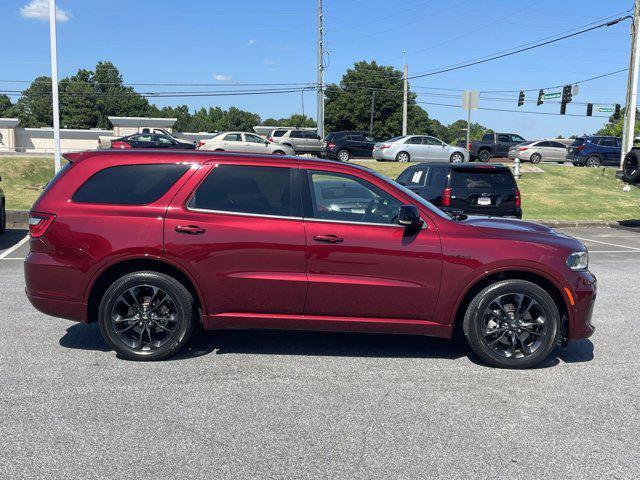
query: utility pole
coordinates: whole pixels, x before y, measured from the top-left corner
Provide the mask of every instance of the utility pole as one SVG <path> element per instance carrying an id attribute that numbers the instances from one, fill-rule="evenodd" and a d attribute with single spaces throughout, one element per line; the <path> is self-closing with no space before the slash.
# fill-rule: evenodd
<path id="1" fill-rule="evenodd" d="M 407 135 L 408 113 L 408 67 L 406 63 L 406 58 L 404 61 L 404 71 L 403 78 L 404 76 L 403 87 L 404 91 L 403 92 L 403 106 L 402 129 L 402 135 Z"/>
<path id="2" fill-rule="evenodd" d="M 317 25 L 318 29 L 317 34 L 317 125 L 318 135 L 322 138 L 324 138 L 324 94 L 323 90 L 324 76 L 324 70 L 323 59 L 324 55 L 323 48 L 323 7 L 322 0 L 318 0 Z"/>
<path id="3" fill-rule="evenodd" d="M 469 151 L 469 155 L 470 153 L 470 131 L 471 115 L 471 111 L 472 107 L 471 102 L 472 102 L 471 97 L 472 94 L 471 91 L 467 91 L 467 98 L 468 110 L 467 119 L 466 140 L 466 146 Z"/>
<path id="4" fill-rule="evenodd" d="M 371 105 L 370 116 L 370 127 L 369 132 L 372 136 L 373 134 L 374 116 L 375 102 L 376 90 L 372 89 Z"/>
<path id="5" fill-rule="evenodd" d="M 55 0 L 49 0 L 50 41 L 51 70 L 52 92 L 53 127 L 54 145 L 54 167 L 56 174 L 61 166 L 60 128 L 59 121 L 58 75 L 57 54 L 56 23 L 56 5 Z"/>
<path id="6" fill-rule="evenodd" d="M 637 99 L 639 60 L 638 52 L 640 49 L 640 36 L 638 30 L 640 26 L 640 0 L 635 0 L 633 22 L 631 26 L 631 50 L 627 88 L 626 105 L 622 145 L 620 163 L 620 168 L 622 168 L 624 157 L 630 151 L 633 146 L 635 134 L 635 126 Z"/>

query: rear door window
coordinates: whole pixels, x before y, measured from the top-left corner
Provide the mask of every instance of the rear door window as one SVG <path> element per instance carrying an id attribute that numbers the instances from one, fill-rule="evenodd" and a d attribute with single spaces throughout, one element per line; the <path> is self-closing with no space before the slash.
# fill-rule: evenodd
<path id="1" fill-rule="evenodd" d="M 450 186 L 454 189 L 481 189 L 485 190 L 489 189 L 494 190 L 514 189 L 515 187 L 513 178 L 509 171 L 505 170 L 501 170 L 489 169 L 485 170 L 477 169 L 453 169 L 451 173 Z"/>
<path id="2" fill-rule="evenodd" d="M 150 204 L 162 197 L 177 180 L 189 169 L 189 165 L 175 164 L 141 164 L 139 165 L 124 165 L 105 168 L 92 176 L 74 193 L 71 201 L 81 203 L 127 205 L 139 205 Z"/>
<path id="3" fill-rule="evenodd" d="M 189 203 L 188 208 L 215 211 L 280 216 L 293 216 L 291 169 L 282 167 L 245 166 L 241 165 L 219 165 L 212 170 L 198 188 Z"/>
<path id="4" fill-rule="evenodd" d="M 424 186 L 427 175 L 427 168 L 420 168 L 412 169 L 414 168 L 406 170 L 399 175 L 397 182 L 403 185 L 410 187 L 415 187 Z"/>
<path id="5" fill-rule="evenodd" d="M 498 137 L 498 141 L 501 142 L 509 142 L 510 140 L 510 136 L 508 135 L 503 134 L 499 134 Z"/>
<path id="6" fill-rule="evenodd" d="M 290 138 L 304 138 L 304 136 L 302 131 L 291 131 L 290 136 Z"/>
<path id="7" fill-rule="evenodd" d="M 615 139 L 611 138 L 601 138 L 599 142 L 599 145 L 605 147 L 614 147 L 616 146 L 616 142 Z"/>
<path id="8" fill-rule="evenodd" d="M 310 139 L 319 140 L 320 138 L 317 132 L 311 131 L 303 131 L 303 137 L 307 139 Z"/>
<path id="9" fill-rule="evenodd" d="M 442 190 L 446 187 L 448 182 L 449 176 L 449 167 L 431 167 L 429 170 L 429 175 L 428 184 L 430 188 Z"/>

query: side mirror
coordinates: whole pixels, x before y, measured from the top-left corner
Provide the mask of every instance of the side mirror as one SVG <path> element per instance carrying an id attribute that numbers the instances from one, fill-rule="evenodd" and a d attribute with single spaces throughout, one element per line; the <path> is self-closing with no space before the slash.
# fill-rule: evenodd
<path id="1" fill-rule="evenodd" d="M 408 228 L 419 228 L 423 225 L 423 221 L 420 217 L 419 209 L 413 205 L 404 205 L 400 207 L 397 223 Z"/>
<path id="2" fill-rule="evenodd" d="M 269 141 L 265 140 L 264 142 L 265 146 L 267 146 L 271 143 Z"/>

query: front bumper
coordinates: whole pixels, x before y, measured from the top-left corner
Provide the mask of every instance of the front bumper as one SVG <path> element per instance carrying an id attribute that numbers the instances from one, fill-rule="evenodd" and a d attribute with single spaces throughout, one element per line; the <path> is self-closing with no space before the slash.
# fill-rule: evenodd
<path id="1" fill-rule="evenodd" d="M 590 337 L 595 332 L 595 327 L 592 323 L 593 310 L 597 296 L 597 279 L 592 273 L 588 271 L 576 272 L 576 276 L 570 289 L 572 295 L 568 299 L 572 312 L 568 334 L 568 340 L 576 340 Z M 571 305 L 571 298 L 573 298 L 573 305 Z M 565 290 L 565 296 L 569 296 Z"/>

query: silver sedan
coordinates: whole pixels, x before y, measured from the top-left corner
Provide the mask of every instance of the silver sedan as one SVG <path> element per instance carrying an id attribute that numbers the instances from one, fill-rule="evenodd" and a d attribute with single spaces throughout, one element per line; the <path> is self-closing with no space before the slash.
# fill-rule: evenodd
<path id="1" fill-rule="evenodd" d="M 469 161 L 469 156 L 467 150 L 463 148 L 450 145 L 434 137 L 422 135 L 407 135 L 392 138 L 384 142 L 376 143 L 373 150 L 373 158 L 378 161 L 417 162 L 437 162 L 448 161 L 456 163 Z"/>
<path id="2" fill-rule="evenodd" d="M 517 158 L 521 161 L 529 161 L 532 163 L 539 163 L 542 161 L 551 161 L 561 163 L 565 161 L 568 150 L 567 145 L 555 138 L 550 140 L 543 140 L 523 142 L 510 148 L 508 152 L 508 157 L 513 160 Z"/>
<path id="3" fill-rule="evenodd" d="M 209 139 L 203 140 L 197 143 L 197 149 L 202 150 L 207 150 L 237 152 L 260 153 L 286 155 L 295 155 L 293 149 L 289 146 L 271 142 L 255 134 L 247 132 L 223 132 Z"/>

